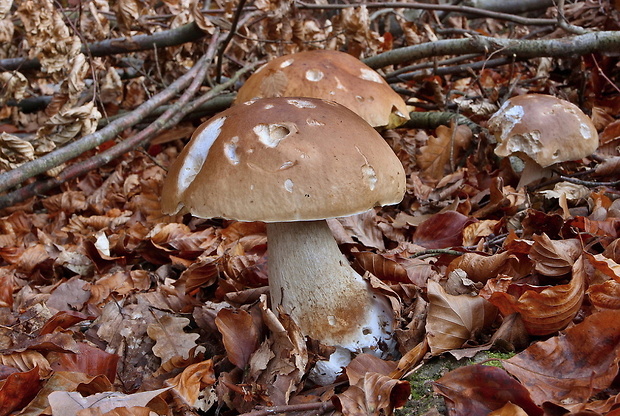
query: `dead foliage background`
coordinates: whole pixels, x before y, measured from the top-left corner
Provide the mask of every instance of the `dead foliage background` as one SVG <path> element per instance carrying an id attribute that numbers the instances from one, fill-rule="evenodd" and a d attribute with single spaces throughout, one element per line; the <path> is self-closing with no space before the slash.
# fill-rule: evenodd
<path id="1" fill-rule="evenodd" d="M 295 412 L 389 415 L 409 400 L 408 378 L 434 356 L 465 358 L 489 349 L 516 353 L 498 366 L 468 365 L 448 373 L 434 383 L 435 392 L 445 397 L 447 408 L 431 410 L 454 415 L 620 414 L 617 376 L 620 359 L 620 207 L 618 196 L 620 102 L 617 53 L 620 6 L 614 1 L 519 2 L 521 10 L 511 2 L 453 4 L 372 2 L 355 5 L 314 1 L 84 0 L 0 0 L 0 233 L 0 415 L 181 415 Z M 344 50 L 379 70 L 412 107 L 413 121 L 399 129 L 383 132 L 408 173 L 408 193 L 401 205 L 330 222 L 340 245 L 358 270 L 371 272 L 398 294 L 404 310 L 397 331 L 401 356 L 389 361 L 359 355 L 336 384 L 318 388 L 305 381 L 306 370 L 322 352 L 316 342 L 305 342 L 287 316 L 277 316 L 266 306 L 266 240 L 264 224 L 163 216 L 159 209 L 159 191 L 167 168 L 197 124 L 229 105 L 246 72 L 278 55 L 316 48 Z M 593 157 L 560 165 L 553 180 L 517 191 L 518 176 L 509 160 L 494 156 L 494 140 L 484 131 L 485 122 L 507 96 L 537 91 L 568 99 L 590 114 L 601 136 L 601 146 Z"/>

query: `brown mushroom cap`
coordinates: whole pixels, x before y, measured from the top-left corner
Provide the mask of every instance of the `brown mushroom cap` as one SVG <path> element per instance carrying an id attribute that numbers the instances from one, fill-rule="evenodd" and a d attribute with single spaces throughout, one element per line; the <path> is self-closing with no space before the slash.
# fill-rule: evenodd
<path id="1" fill-rule="evenodd" d="M 167 213 L 175 213 L 184 208 L 195 216 L 207 218 L 217 217 L 246 221 L 279 222 L 322 219 L 357 214 L 377 206 L 400 203 L 405 191 L 405 174 L 401 163 L 392 150 L 374 129 L 353 112 L 333 102 L 308 98 L 273 98 L 251 101 L 230 108 L 201 125 L 194 133 L 191 140 L 170 168 L 162 189 L 162 210 Z"/>
<path id="2" fill-rule="evenodd" d="M 281 97 L 310 97 L 335 101 L 354 111 L 374 127 L 385 127 L 392 128 L 402 124 L 409 119 L 407 107 L 403 100 L 378 73 L 354 57 L 344 52 L 325 50 L 313 50 L 279 57 L 269 62 L 248 78 L 238 92 L 235 103 L 240 103 L 258 98 Z"/>
<path id="3" fill-rule="evenodd" d="M 505 157 L 511 155 L 526 155 L 544 168 L 556 163 L 580 159 L 590 155 L 598 148 L 598 134 L 590 118 L 575 105 L 569 102 L 550 95 L 538 94 L 529 94 L 514 97 L 506 101 L 498 111 L 492 115 L 488 122 L 488 130 L 494 134 L 498 142 L 495 152 L 498 156 Z"/>

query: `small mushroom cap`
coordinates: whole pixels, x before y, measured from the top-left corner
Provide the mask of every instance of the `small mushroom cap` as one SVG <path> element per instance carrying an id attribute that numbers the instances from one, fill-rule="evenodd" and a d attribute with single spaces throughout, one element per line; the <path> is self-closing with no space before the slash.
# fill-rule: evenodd
<path id="1" fill-rule="evenodd" d="M 259 98 L 282 97 L 310 97 L 335 101 L 357 113 L 373 127 L 384 127 L 391 128 L 399 126 L 409 119 L 408 111 L 404 101 L 377 72 L 347 53 L 329 50 L 312 50 L 279 57 L 269 62 L 248 78 L 238 92 L 235 103 L 240 103 Z"/>
<path id="2" fill-rule="evenodd" d="M 590 118 L 582 112 L 580 108 L 569 102 L 550 95 L 538 94 L 529 94 L 514 97 L 506 101 L 498 111 L 492 115 L 488 122 L 488 129 L 496 138 L 498 142 L 495 152 L 498 156 L 505 157 L 511 155 L 526 155 L 541 166 L 546 167 L 556 163 L 580 159 L 588 156 L 595 152 L 599 144 L 597 131 Z"/>
<path id="3" fill-rule="evenodd" d="M 209 218 L 216 217 L 246 221 L 280 222 L 321 219 L 352 215 L 378 206 L 398 203 L 402 200 L 405 190 L 405 172 L 400 161 L 378 132 L 353 112 L 334 102 L 308 98 L 272 98 L 252 101 L 229 108 L 201 125 L 170 168 L 162 189 L 162 210 L 166 213 L 176 213 L 183 209 L 198 217 Z"/>

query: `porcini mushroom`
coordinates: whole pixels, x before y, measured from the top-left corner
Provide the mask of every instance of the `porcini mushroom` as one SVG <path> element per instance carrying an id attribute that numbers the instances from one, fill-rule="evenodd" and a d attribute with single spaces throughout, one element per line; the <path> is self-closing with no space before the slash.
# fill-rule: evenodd
<path id="1" fill-rule="evenodd" d="M 283 97 L 310 97 L 335 101 L 355 112 L 373 126 L 391 128 L 399 126 L 409 119 L 408 111 L 404 101 L 377 72 L 347 53 L 329 50 L 312 50 L 278 57 L 266 64 L 248 78 L 238 92 L 235 103 L 239 103 L 258 98 Z"/>
<path id="2" fill-rule="evenodd" d="M 314 370 L 315 382 L 329 383 L 351 358 L 351 352 L 370 352 L 382 357 L 396 345 L 392 335 L 394 315 L 386 297 L 372 292 L 366 280 L 351 268 L 345 256 L 341 253 L 325 219 L 362 213 L 377 206 L 399 203 L 405 193 L 405 173 L 402 165 L 392 150 L 375 130 L 350 110 L 333 102 L 308 98 L 271 98 L 251 101 L 229 108 L 200 126 L 170 168 L 162 189 L 162 209 L 166 214 L 185 210 L 196 216 L 206 218 L 218 217 L 243 221 L 262 221 L 267 223 L 269 284 L 272 309 L 280 304 L 306 335 L 326 345 L 338 347 L 329 361 L 320 363 Z"/>
<path id="3" fill-rule="evenodd" d="M 557 163 L 581 159 L 590 155 L 598 149 L 598 133 L 590 118 L 575 104 L 550 95 L 540 94 L 529 94 L 514 97 L 506 101 L 496 113 L 492 115 L 488 122 L 488 129 L 495 137 L 498 143 L 495 152 L 498 156 L 505 157 L 514 155 L 526 162 L 519 183 L 519 188 L 550 174 L 549 167 Z"/>

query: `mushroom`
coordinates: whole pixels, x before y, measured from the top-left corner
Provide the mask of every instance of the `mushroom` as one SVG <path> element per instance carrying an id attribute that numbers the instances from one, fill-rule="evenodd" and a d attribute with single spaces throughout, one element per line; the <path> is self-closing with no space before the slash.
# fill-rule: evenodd
<path id="1" fill-rule="evenodd" d="M 216 217 L 244 221 L 262 221 L 267 223 L 269 285 L 272 310 L 279 306 L 297 323 L 304 335 L 336 348 L 329 361 L 319 362 L 311 372 L 319 385 L 331 382 L 351 358 L 351 352 L 368 352 L 384 357 L 396 348 L 393 336 L 394 312 L 387 299 L 371 290 L 367 281 L 352 268 L 334 240 L 326 219 L 362 213 L 377 206 L 400 203 L 405 191 L 405 173 L 401 162 L 378 133 L 355 113 L 334 102 L 308 98 L 269 98 L 250 101 L 229 108 L 200 126 L 170 168 L 162 189 L 162 210 L 166 213 L 188 212 L 203 219 Z"/>
<path id="2" fill-rule="evenodd" d="M 407 107 L 404 101 L 377 72 L 347 53 L 329 50 L 312 50 L 278 57 L 263 66 L 248 78 L 238 92 L 235 103 L 239 103 L 258 98 L 283 97 L 308 97 L 332 100 L 352 110 L 374 127 L 394 128 L 406 122 L 409 118 Z"/>
<path id="3" fill-rule="evenodd" d="M 495 152 L 498 156 L 503 157 L 514 155 L 523 160 L 525 164 L 518 187 L 522 187 L 551 173 L 550 166 L 558 163 L 585 158 L 595 152 L 599 144 L 597 131 L 590 118 L 572 103 L 550 95 L 538 94 L 516 96 L 506 101 L 497 112 L 492 115 L 488 122 L 488 129 L 495 137 L 498 143 Z"/>

